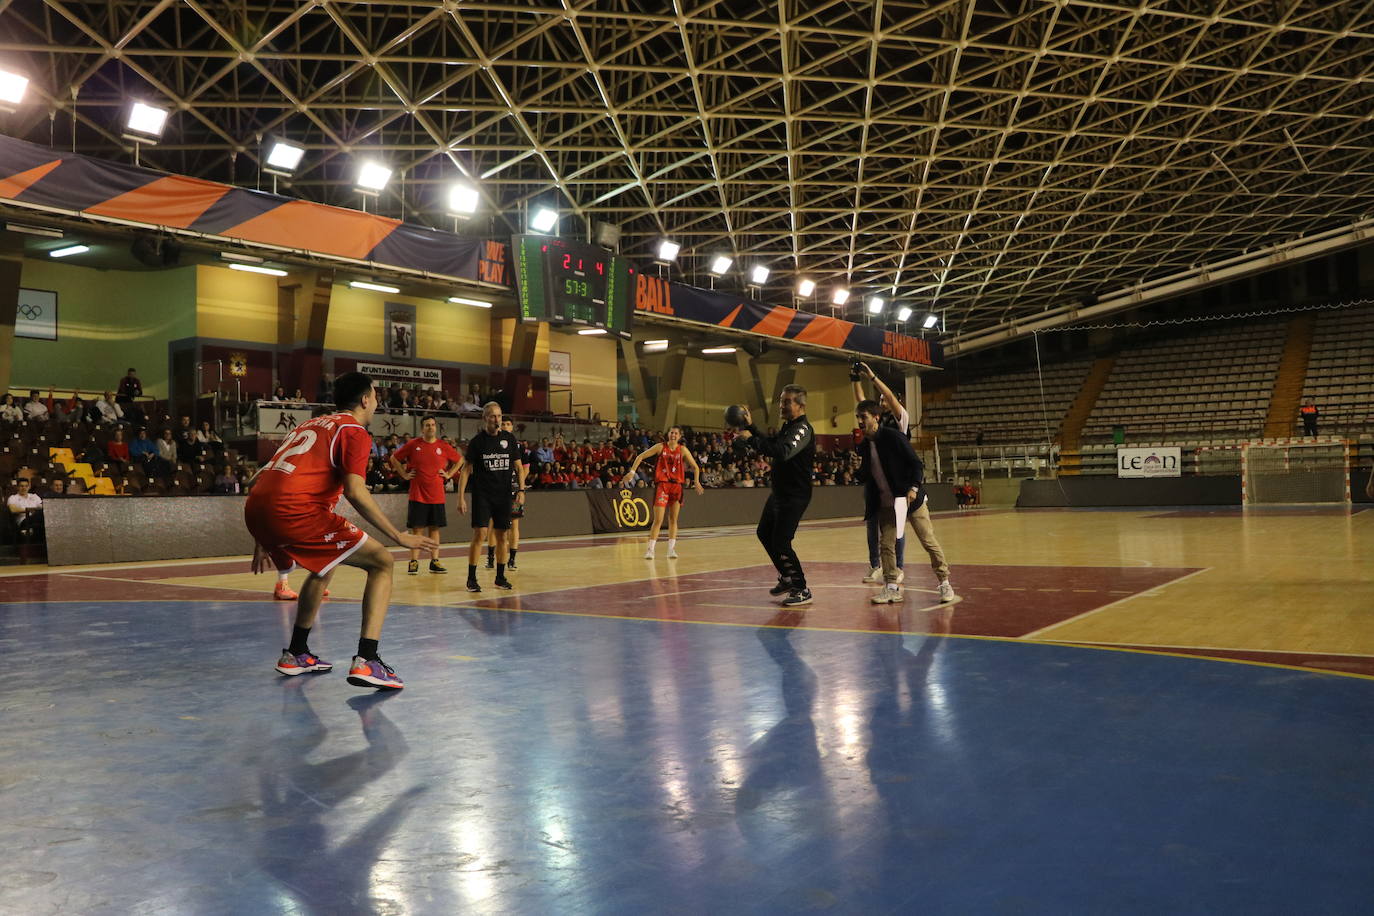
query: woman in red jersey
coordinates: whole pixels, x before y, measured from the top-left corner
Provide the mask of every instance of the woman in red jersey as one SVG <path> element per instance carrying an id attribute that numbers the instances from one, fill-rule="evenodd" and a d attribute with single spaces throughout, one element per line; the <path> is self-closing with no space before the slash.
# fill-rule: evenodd
<path id="1" fill-rule="evenodd" d="M 683 491 L 685 484 L 685 468 L 690 467 L 693 473 L 695 490 L 700 495 L 704 493 L 701 483 L 701 471 L 690 451 L 681 443 L 682 433 L 679 427 L 674 426 L 668 431 L 666 443 L 655 444 L 637 456 L 622 481 L 623 486 L 631 486 L 640 463 L 650 457 L 657 456 L 654 477 L 655 481 L 654 518 L 644 559 L 654 559 L 656 541 L 659 535 L 666 510 L 669 520 L 668 559 L 677 558 L 675 547 L 678 529 L 678 518 L 683 499 Z"/>

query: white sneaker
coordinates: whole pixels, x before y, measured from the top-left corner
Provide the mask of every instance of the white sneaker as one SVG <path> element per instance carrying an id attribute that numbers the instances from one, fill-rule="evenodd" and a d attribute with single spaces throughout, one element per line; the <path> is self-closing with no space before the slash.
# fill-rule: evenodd
<path id="1" fill-rule="evenodd" d="M 867 575 L 862 580 L 863 583 L 868 584 L 881 583 L 883 580 L 883 575 L 881 567 L 873 567 Z"/>
<path id="2" fill-rule="evenodd" d="M 669 559 L 675 559 L 679 557 L 674 547 L 670 547 L 665 557 Z"/>
<path id="3" fill-rule="evenodd" d="M 874 604 L 885 604 L 898 603 L 902 602 L 904 596 L 899 586 L 894 583 L 887 583 L 883 589 L 871 596 L 870 601 Z"/>
<path id="4" fill-rule="evenodd" d="M 642 559 L 651 560 L 655 559 L 655 550 L 653 546 L 650 546 L 646 551 Z"/>
<path id="5" fill-rule="evenodd" d="M 897 571 L 896 579 L 895 581 L 900 584 L 904 581 L 904 570 L 899 567 Z"/>
<path id="6" fill-rule="evenodd" d="M 944 580 L 939 583 L 938 592 L 941 603 L 947 603 L 955 600 L 956 595 L 949 580 Z"/>

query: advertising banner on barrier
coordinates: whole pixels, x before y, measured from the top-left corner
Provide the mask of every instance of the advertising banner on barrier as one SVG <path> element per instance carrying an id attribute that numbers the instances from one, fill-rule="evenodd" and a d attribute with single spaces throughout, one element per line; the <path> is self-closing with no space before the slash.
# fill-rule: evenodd
<path id="1" fill-rule="evenodd" d="M 388 387 L 393 381 L 406 387 L 419 387 L 433 389 L 442 388 L 442 370 L 435 368 L 358 362 L 355 370 L 370 375 L 378 387 Z"/>
<path id="2" fill-rule="evenodd" d="M 1117 449 L 1117 469 L 1119 478 L 1148 478 L 1181 477 L 1181 449 L 1177 447 L 1156 447 L 1152 448 L 1122 447 Z"/>
<path id="3" fill-rule="evenodd" d="M 260 436 L 286 436 L 299 425 L 312 418 L 312 409 L 305 407 L 259 406 L 257 411 L 258 429 Z"/>
<path id="4" fill-rule="evenodd" d="M 652 519 L 652 510 L 650 503 L 654 491 L 647 487 L 636 490 L 615 488 L 605 489 L 589 489 L 585 491 L 589 500 L 593 530 L 597 533 L 613 533 L 648 530 Z"/>
<path id="5" fill-rule="evenodd" d="M 635 308 L 640 314 L 665 316 L 820 346 L 851 350 L 873 356 L 936 367 L 941 365 L 941 349 L 937 342 L 822 315 L 769 304 L 724 293 L 699 289 L 640 274 L 636 284 Z"/>

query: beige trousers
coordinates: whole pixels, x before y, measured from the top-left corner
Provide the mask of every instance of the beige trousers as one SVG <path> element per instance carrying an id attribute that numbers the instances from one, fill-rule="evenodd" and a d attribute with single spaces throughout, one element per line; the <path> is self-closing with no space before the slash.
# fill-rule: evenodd
<path id="1" fill-rule="evenodd" d="M 940 582 L 949 579 L 949 569 L 942 549 L 935 535 L 927 501 L 909 517 L 917 538 L 929 556 L 931 566 Z M 879 512 L 879 550 L 885 583 L 895 583 L 897 579 L 896 550 L 896 515 L 890 507 Z"/>

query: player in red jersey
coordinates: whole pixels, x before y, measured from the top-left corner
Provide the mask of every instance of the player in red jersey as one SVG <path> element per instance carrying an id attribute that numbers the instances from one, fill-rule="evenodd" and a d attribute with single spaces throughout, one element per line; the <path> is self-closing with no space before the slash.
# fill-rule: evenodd
<path id="1" fill-rule="evenodd" d="M 691 453 L 681 442 L 681 428 L 674 426 L 668 430 L 666 443 L 655 444 L 637 456 L 622 481 L 622 485 L 630 486 L 641 462 L 650 457 L 657 456 L 654 475 L 655 483 L 654 517 L 644 559 L 654 559 L 656 541 L 659 535 L 666 510 L 669 519 L 668 558 L 674 560 L 677 556 L 675 547 L 678 529 L 678 518 L 682 503 L 685 483 L 685 466 L 693 470 L 695 491 L 700 495 L 704 493 L 701 483 L 701 470 Z"/>
<path id="2" fill-rule="evenodd" d="M 438 543 L 440 529 L 446 526 L 445 497 L 444 484 L 458 472 L 462 459 L 457 450 L 450 444 L 439 440 L 437 419 L 426 416 L 421 422 L 421 437 L 413 438 L 390 455 L 388 460 L 398 474 L 409 481 L 407 528 L 411 534 L 424 534 Z M 442 575 L 448 571 L 439 562 L 438 546 L 430 550 L 429 572 Z M 412 547 L 407 571 L 411 576 L 419 573 L 419 550 Z"/>
<path id="3" fill-rule="evenodd" d="M 377 408 L 377 398 L 369 376 L 353 371 L 336 379 L 333 396 L 340 412 L 306 421 L 290 433 L 270 461 L 255 474 L 245 506 L 245 522 L 255 541 L 253 572 L 261 572 L 271 564 L 282 570 L 301 565 L 310 572 L 301 587 L 292 639 L 276 666 L 283 675 L 331 671 L 332 665 L 310 652 L 307 642 L 329 577 L 340 562 L 365 570 L 367 577 L 362 603 L 361 635 L 348 677 L 349 684 L 400 690 L 404 683 L 378 656 L 378 643 L 391 592 L 394 561 L 388 549 L 333 511 L 343 494 L 363 518 L 404 548 L 433 549 L 438 543 L 430 538 L 398 532 L 372 498 L 364 479 L 372 442 L 366 428 Z"/>

